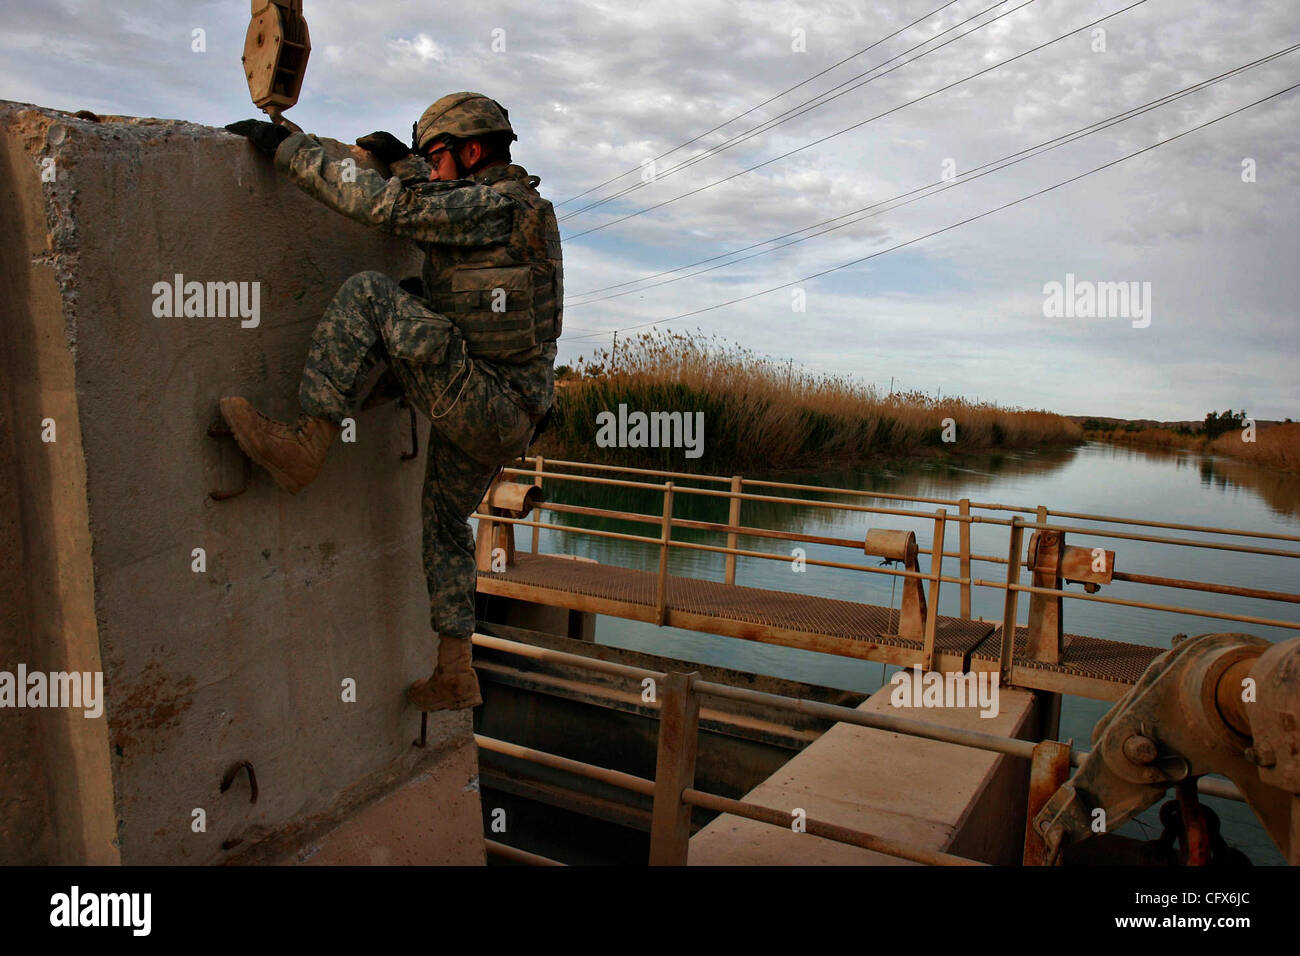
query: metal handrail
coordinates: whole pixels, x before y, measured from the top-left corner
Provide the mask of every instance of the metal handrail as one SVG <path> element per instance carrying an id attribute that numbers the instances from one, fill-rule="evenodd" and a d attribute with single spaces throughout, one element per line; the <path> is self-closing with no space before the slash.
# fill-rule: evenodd
<path id="1" fill-rule="evenodd" d="M 1300 623 L 1151 602 L 1135 601 L 1055 589 L 961 577 L 831 561 L 804 557 L 803 564 L 898 577 L 1002 590 L 1010 590 L 1214 619 L 1300 630 Z M 493 522 L 657 545 L 787 562 L 790 556 L 749 550 L 630 534 L 476 513 L 472 517 Z M 1214 593 L 1225 593 L 1262 600 L 1300 603 L 1300 596 L 1283 592 L 1262 593 L 1257 590 L 1220 585 L 1203 588 L 1196 587 L 1200 582 L 1186 581 L 1177 586 Z M 1049 527 L 1025 522 L 1021 527 L 1028 529 Z M 679 519 L 672 519 L 671 524 L 677 524 Z M 980 559 L 971 554 L 971 561 Z M 997 562 L 1007 564 L 1007 559 Z"/>
<path id="2" fill-rule="evenodd" d="M 947 504 L 959 508 L 959 514 L 945 514 L 943 520 L 957 523 L 962 531 L 961 550 L 942 554 L 962 562 L 962 575 L 956 579 L 940 574 L 934 566 L 928 574 L 804 558 L 803 563 L 956 584 L 961 588 L 963 616 L 969 614 L 971 587 L 989 587 L 1010 593 L 1009 584 L 976 579 L 968 572 L 971 560 L 1010 566 L 1009 558 L 971 553 L 967 528 L 977 523 L 1038 530 L 1287 558 L 1300 558 L 1300 551 L 1294 551 L 1047 523 L 1048 508 L 1036 508 L 1037 520 L 1007 519 L 969 513 L 971 509 L 1026 511 L 1016 506 L 791 483 L 685 473 L 661 470 L 544 459 L 539 456 L 522 459 L 535 465 L 534 469 L 504 468 L 504 474 L 524 476 L 540 486 L 545 478 L 659 491 L 730 499 L 737 520 L 726 524 L 673 517 L 670 511 L 658 516 L 562 504 L 542 505 L 554 513 L 569 513 L 654 524 L 669 530 L 658 539 L 519 519 L 512 521 L 534 529 L 534 545 L 541 528 L 662 545 L 661 562 L 669 547 L 708 551 L 727 555 L 727 583 L 734 583 L 736 556 L 788 561 L 788 557 L 733 547 L 737 536 L 823 544 L 838 547 L 858 547 L 855 540 L 818 535 L 808 535 L 739 525 L 737 504 L 744 501 L 811 506 L 833 510 L 935 520 L 934 514 L 906 509 L 873 507 L 842 502 L 748 494 L 741 490 L 745 485 L 818 491 L 826 493 Z M 1081 594 L 1062 589 L 1029 590 L 1033 593 L 1223 620 L 1300 630 L 1299 624 L 1275 619 Z M 1111 576 L 1128 582 L 1299 604 L 1300 594 L 1170 578 L 1154 580 L 1149 576 L 1117 574 Z M 730 481 L 729 490 L 698 488 L 667 483 L 633 482 L 602 476 L 574 475 L 547 469 L 547 465 L 718 482 Z M 673 526 L 728 534 L 728 547 L 723 547 L 671 540 Z M 1250 531 L 1131 519 L 1134 525 L 1256 537 Z M 1059 512 L 1060 516 L 1114 523 L 1130 519 L 1076 512 Z M 1300 541 L 1300 536 L 1262 532 L 1258 537 Z M 503 522 L 511 519 L 475 514 L 476 518 Z M 919 548 L 917 554 L 928 554 L 933 561 L 933 549 Z"/>
<path id="3" fill-rule="evenodd" d="M 505 755 L 653 797 L 656 789 L 654 781 L 550 753 L 475 734 L 474 739 L 481 749 Z M 986 865 L 967 858 L 907 845 L 862 831 L 808 818 L 806 824 L 808 834 L 928 865 Z M 739 801 L 687 787 L 681 794 L 682 803 L 727 812 L 782 827 L 789 825 L 788 814 L 746 801 Z M 490 841 L 493 845 L 489 849 L 504 857 L 536 865 L 561 865 L 553 860 Z"/>
<path id="4" fill-rule="evenodd" d="M 1048 514 L 1070 519 L 1087 520 L 1208 533 L 1264 538 L 1300 542 L 1300 535 L 1222 528 L 1075 512 L 1054 511 L 1049 509 Z M 955 507 L 964 499 L 951 499 L 815 485 L 769 481 L 756 479 L 741 479 L 744 485 L 815 491 L 826 493 L 891 500 L 905 500 Z M 652 475 L 661 477 L 726 482 L 733 480 L 722 476 L 648 469 L 554 459 L 547 459 L 546 464 L 585 468 L 593 470 Z M 1034 514 L 1038 508 L 987 502 L 970 501 L 969 506 L 974 509 Z M 528 456 L 520 460 L 536 462 L 542 460 L 535 456 Z M 520 474 L 536 475 L 535 471 L 510 470 Z M 546 473 L 551 477 L 562 477 L 555 473 Z"/>
<path id="5" fill-rule="evenodd" d="M 694 690 L 702 695 L 773 707 L 803 715 L 983 750 L 1020 758 L 1031 758 L 1034 744 L 1029 741 L 980 731 L 962 730 L 911 718 L 867 712 L 853 708 L 700 680 L 694 682 Z M 475 632 L 472 639 L 474 645 L 546 663 L 564 664 L 637 681 L 648 679 L 661 683 L 667 680 L 668 673 L 545 648 Z M 1200 793 L 1245 803 L 1245 797 L 1235 785 L 1203 777 L 1198 781 Z M 613 779 L 596 778 L 647 794 L 646 786 L 653 788 L 653 781 L 625 774 L 626 782 L 620 783 Z M 1080 766 L 1091 752 L 1069 746 L 1071 766 Z M 514 751 L 511 756 L 524 756 Z M 557 762 L 568 758 L 556 757 Z"/>
<path id="6" fill-rule="evenodd" d="M 687 679 L 687 694 L 716 697 L 766 705 L 798 713 L 1027 759 L 1032 758 L 1035 745 L 1030 741 L 932 724 L 924 721 L 740 688 L 715 682 Z M 660 782 L 478 734 L 473 735 L 480 748 L 652 797 L 657 803 L 652 825 L 652 847 L 656 844 L 655 822 L 668 817 L 660 814 L 659 801 L 667 799 L 680 806 L 705 808 L 784 828 L 790 825 L 790 815 L 772 808 L 701 791 L 690 784 L 667 796 Z M 901 843 L 864 831 L 806 817 L 805 832 L 829 840 L 928 865 L 983 865 L 979 861 Z M 546 662 L 559 663 L 639 681 L 669 682 L 675 675 L 525 644 L 475 632 L 471 639 L 476 646 Z M 1234 785 L 1201 777 L 1197 789 L 1206 794 L 1244 802 L 1244 797 Z M 489 850 L 517 861 L 546 865 L 556 862 L 497 844 Z M 664 704 L 656 697 L 652 704 L 661 711 L 659 746 L 661 766 L 666 746 Z M 1088 754 L 1067 745 L 1070 765 L 1080 766 Z M 675 834 L 680 843 L 689 837 L 689 814 L 685 834 Z M 698 734 L 698 722 L 690 720 L 691 738 Z M 693 757 L 687 779 L 694 781 Z M 679 701 L 681 709 L 691 709 Z"/>
<path id="7" fill-rule="evenodd" d="M 1021 522 L 1021 526 L 1029 530 L 1057 531 L 1111 538 L 1300 559 L 1300 551 L 1272 549 L 1180 538 L 1174 538 L 1038 522 Z M 682 486 L 675 486 L 675 493 L 777 504 L 787 504 L 861 513 L 874 513 L 932 520 L 934 513 L 910 510 L 882 508 L 813 499 L 802 499 Z M 504 474 L 534 478 L 547 478 L 620 487 L 629 487 L 663 491 L 666 485 L 512 468 L 503 468 Z M 971 524 L 986 524 L 1009 527 L 1013 520 L 975 515 L 952 514 L 947 516 L 948 521 Z M 1253 536 L 1252 532 L 1185 525 L 1185 529 L 1208 533 Z M 1268 533 L 1259 536 L 1300 542 L 1300 537 Z M 1116 521 L 1123 520 L 1105 516 L 1081 515 L 1086 520 Z M 1140 519 L 1132 519 L 1128 522 L 1135 525 L 1147 524 Z M 972 508 L 983 506 L 970 502 Z M 961 502 L 949 502 L 956 507 Z M 1004 509 L 1021 511 L 1033 509 Z M 620 513 L 610 513 L 615 518 Z"/>
<path id="8" fill-rule="evenodd" d="M 696 519 L 671 518 L 671 526 L 736 535 L 858 549 L 862 547 L 861 540 L 701 521 Z M 1175 578 L 1159 578 L 1134 573 L 1114 572 L 1112 577 L 1117 580 L 1160 587 L 1169 587 L 1300 604 L 1300 595 Z M 620 512 L 592 507 L 552 503 L 545 503 L 538 508 L 564 514 L 574 514 L 660 525 L 663 517 L 635 512 Z M 1005 565 L 1008 559 L 1000 556 L 944 550 L 943 558 L 960 559 Z M 918 547 L 917 554 L 933 555 L 932 549 Z M 965 579 L 944 579 L 951 583 L 974 583 Z M 752 552 L 739 552 L 723 549 L 723 553 L 756 554 Z M 567 530 L 581 531 L 573 526 L 562 526 Z M 480 518 L 487 517 L 476 512 L 473 517 Z M 760 557 L 780 557 L 759 554 Z"/>

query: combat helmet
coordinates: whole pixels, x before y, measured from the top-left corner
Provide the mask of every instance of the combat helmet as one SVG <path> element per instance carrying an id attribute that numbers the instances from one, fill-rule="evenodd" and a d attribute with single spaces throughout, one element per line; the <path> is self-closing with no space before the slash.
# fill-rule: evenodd
<path id="1" fill-rule="evenodd" d="M 509 133 L 512 141 L 518 139 L 510 124 L 507 110 L 496 101 L 480 93 L 461 92 L 445 95 L 428 107 L 414 126 L 413 135 L 413 149 L 420 154 L 438 137 L 447 135 L 463 139 L 495 133 Z"/>

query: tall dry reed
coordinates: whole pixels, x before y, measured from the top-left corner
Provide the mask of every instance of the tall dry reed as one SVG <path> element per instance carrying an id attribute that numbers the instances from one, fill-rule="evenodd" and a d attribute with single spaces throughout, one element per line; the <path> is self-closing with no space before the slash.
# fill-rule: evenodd
<path id="1" fill-rule="evenodd" d="M 820 469 L 937 452 L 1033 447 L 1081 440 L 1083 430 L 1062 416 L 1042 411 L 1025 411 L 952 397 L 939 399 L 913 391 L 881 396 L 877 390 L 845 376 L 819 374 L 761 358 L 748 349 L 696 334 L 654 331 L 618 344 L 616 350 L 601 350 L 579 362 L 572 377 L 558 390 L 551 428 L 537 448 L 545 454 L 642 466 L 727 473 L 738 471 Z M 704 412 L 704 453 L 699 459 L 685 459 L 681 449 L 602 449 L 596 445 L 597 413 L 616 410 L 623 403 L 629 411 Z M 956 442 L 943 442 L 944 420 L 955 420 Z"/>
<path id="2" fill-rule="evenodd" d="M 1285 423 L 1255 429 L 1253 441 L 1246 441 L 1247 430 L 1235 428 L 1210 442 L 1197 433 L 1190 434 L 1162 428 L 1088 430 L 1085 435 L 1091 439 L 1120 444 L 1167 449 L 1182 449 L 1216 454 L 1262 466 L 1291 471 L 1300 471 L 1300 423 Z"/>
<path id="3" fill-rule="evenodd" d="M 1269 427 L 1258 429 L 1253 442 L 1245 441 L 1242 430 L 1234 430 L 1220 436 L 1208 446 L 1210 451 L 1256 464 L 1300 472 L 1300 423 L 1285 423 Z"/>

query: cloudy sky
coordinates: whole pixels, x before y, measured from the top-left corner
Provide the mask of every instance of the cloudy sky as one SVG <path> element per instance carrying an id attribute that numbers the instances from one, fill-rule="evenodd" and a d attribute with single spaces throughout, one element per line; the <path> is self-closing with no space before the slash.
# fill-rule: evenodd
<path id="1" fill-rule="evenodd" d="M 304 1 L 314 50 L 300 102 L 289 115 L 308 131 L 349 140 L 377 128 L 408 137 L 412 120 L 437 96 L 460 89 L 483 90 L 507 105 L 520 138 L 514 158 L 535 174 L 563 217 L 568 303 L 562 362 L 610 343 L 613 332 L 708 308 L 657 327 L 714 334 L 780 361 L 872 382 L 1070 413 L 1199 419 L 1210 408 L 1245 407 L 1257 418 L 1300 417 L 1300 89 L 1062 187 L 928 238 L 919 238 L 1088 171 L 1300 82 L 1299 50 L 1043 154 L 967 182 L 981 166 L 1087 127 L 1300 43 L 1300 10 L 1294 0 L 1138 0 L 1035 0 L 895 0 L 891 2 L 499 2 Z M 238 63 L 250 11 L 247 1 L 47 0 L 7 4 L 0 32 L 0 97 L 69 110 L 185 119 L 217 126 L 254 115 Z M 865 207 L 870 216 L 776 252 L 653 288 L 631 283 L 609 291 L 632 293 L 587 304 L 590 292 L 726 254 Z M 1047 316 L 1044 288 L 1068 275 L 1081 282 L 1136 283 L 1143 315 Z M 672 166 L 757 127 L 754 134 L 677 172 Z M 884 251 L 868 261 L 814 279 L 805 277 Z M 630 186 L 625 196 L 579 213 L 583 206 Z M 909 102 L 991 67 L 990 71 L 914 103 Z M 918 200 L 895 210 L 891 200 L 909 193 Z M 660 208 L 616 220 L 702 188 Z M 561 205 L 621 173 L 623 178 Z"/>

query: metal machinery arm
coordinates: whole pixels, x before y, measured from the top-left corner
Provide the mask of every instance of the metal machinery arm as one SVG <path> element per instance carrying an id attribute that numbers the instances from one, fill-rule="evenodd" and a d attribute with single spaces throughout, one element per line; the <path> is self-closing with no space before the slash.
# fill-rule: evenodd
<path id="1" fill-rule="evenodd" d="M 1162 798 L 1169 786 L 1179 785 L 1181 795 L 1194 799 L 1196 778 L 1207 773 L 1223 774 L 1237 785 L 1291 865 L 1300 864 L 1300 637 L 1276 644 L 1246 634 L 1222 633 L 1177 640 L 1172 649 L 1154 660 L 1137 684 L 1097 723 L 1092 736 L 1093 748 L 1069 782 L 1061 786 L 1035 818 L 1034 827 L 1052 849 L 1092 836 L 1097 809 L 1104 810 L 1104 829 L 1110 832 Z"/>
<path id="2" fill-rule="evenodd" d="M 302 0 L 252 0 L 252 15 L 246 37 L 242 61 L 253 103 L 265 111 L 274 122 L 296 132 L 301 132 L 300 128 L 283 117 L 283 111 L 295 105 L 298 99 L 310 52 L 310 41 L 306 22 L 302 13 Z"/>

